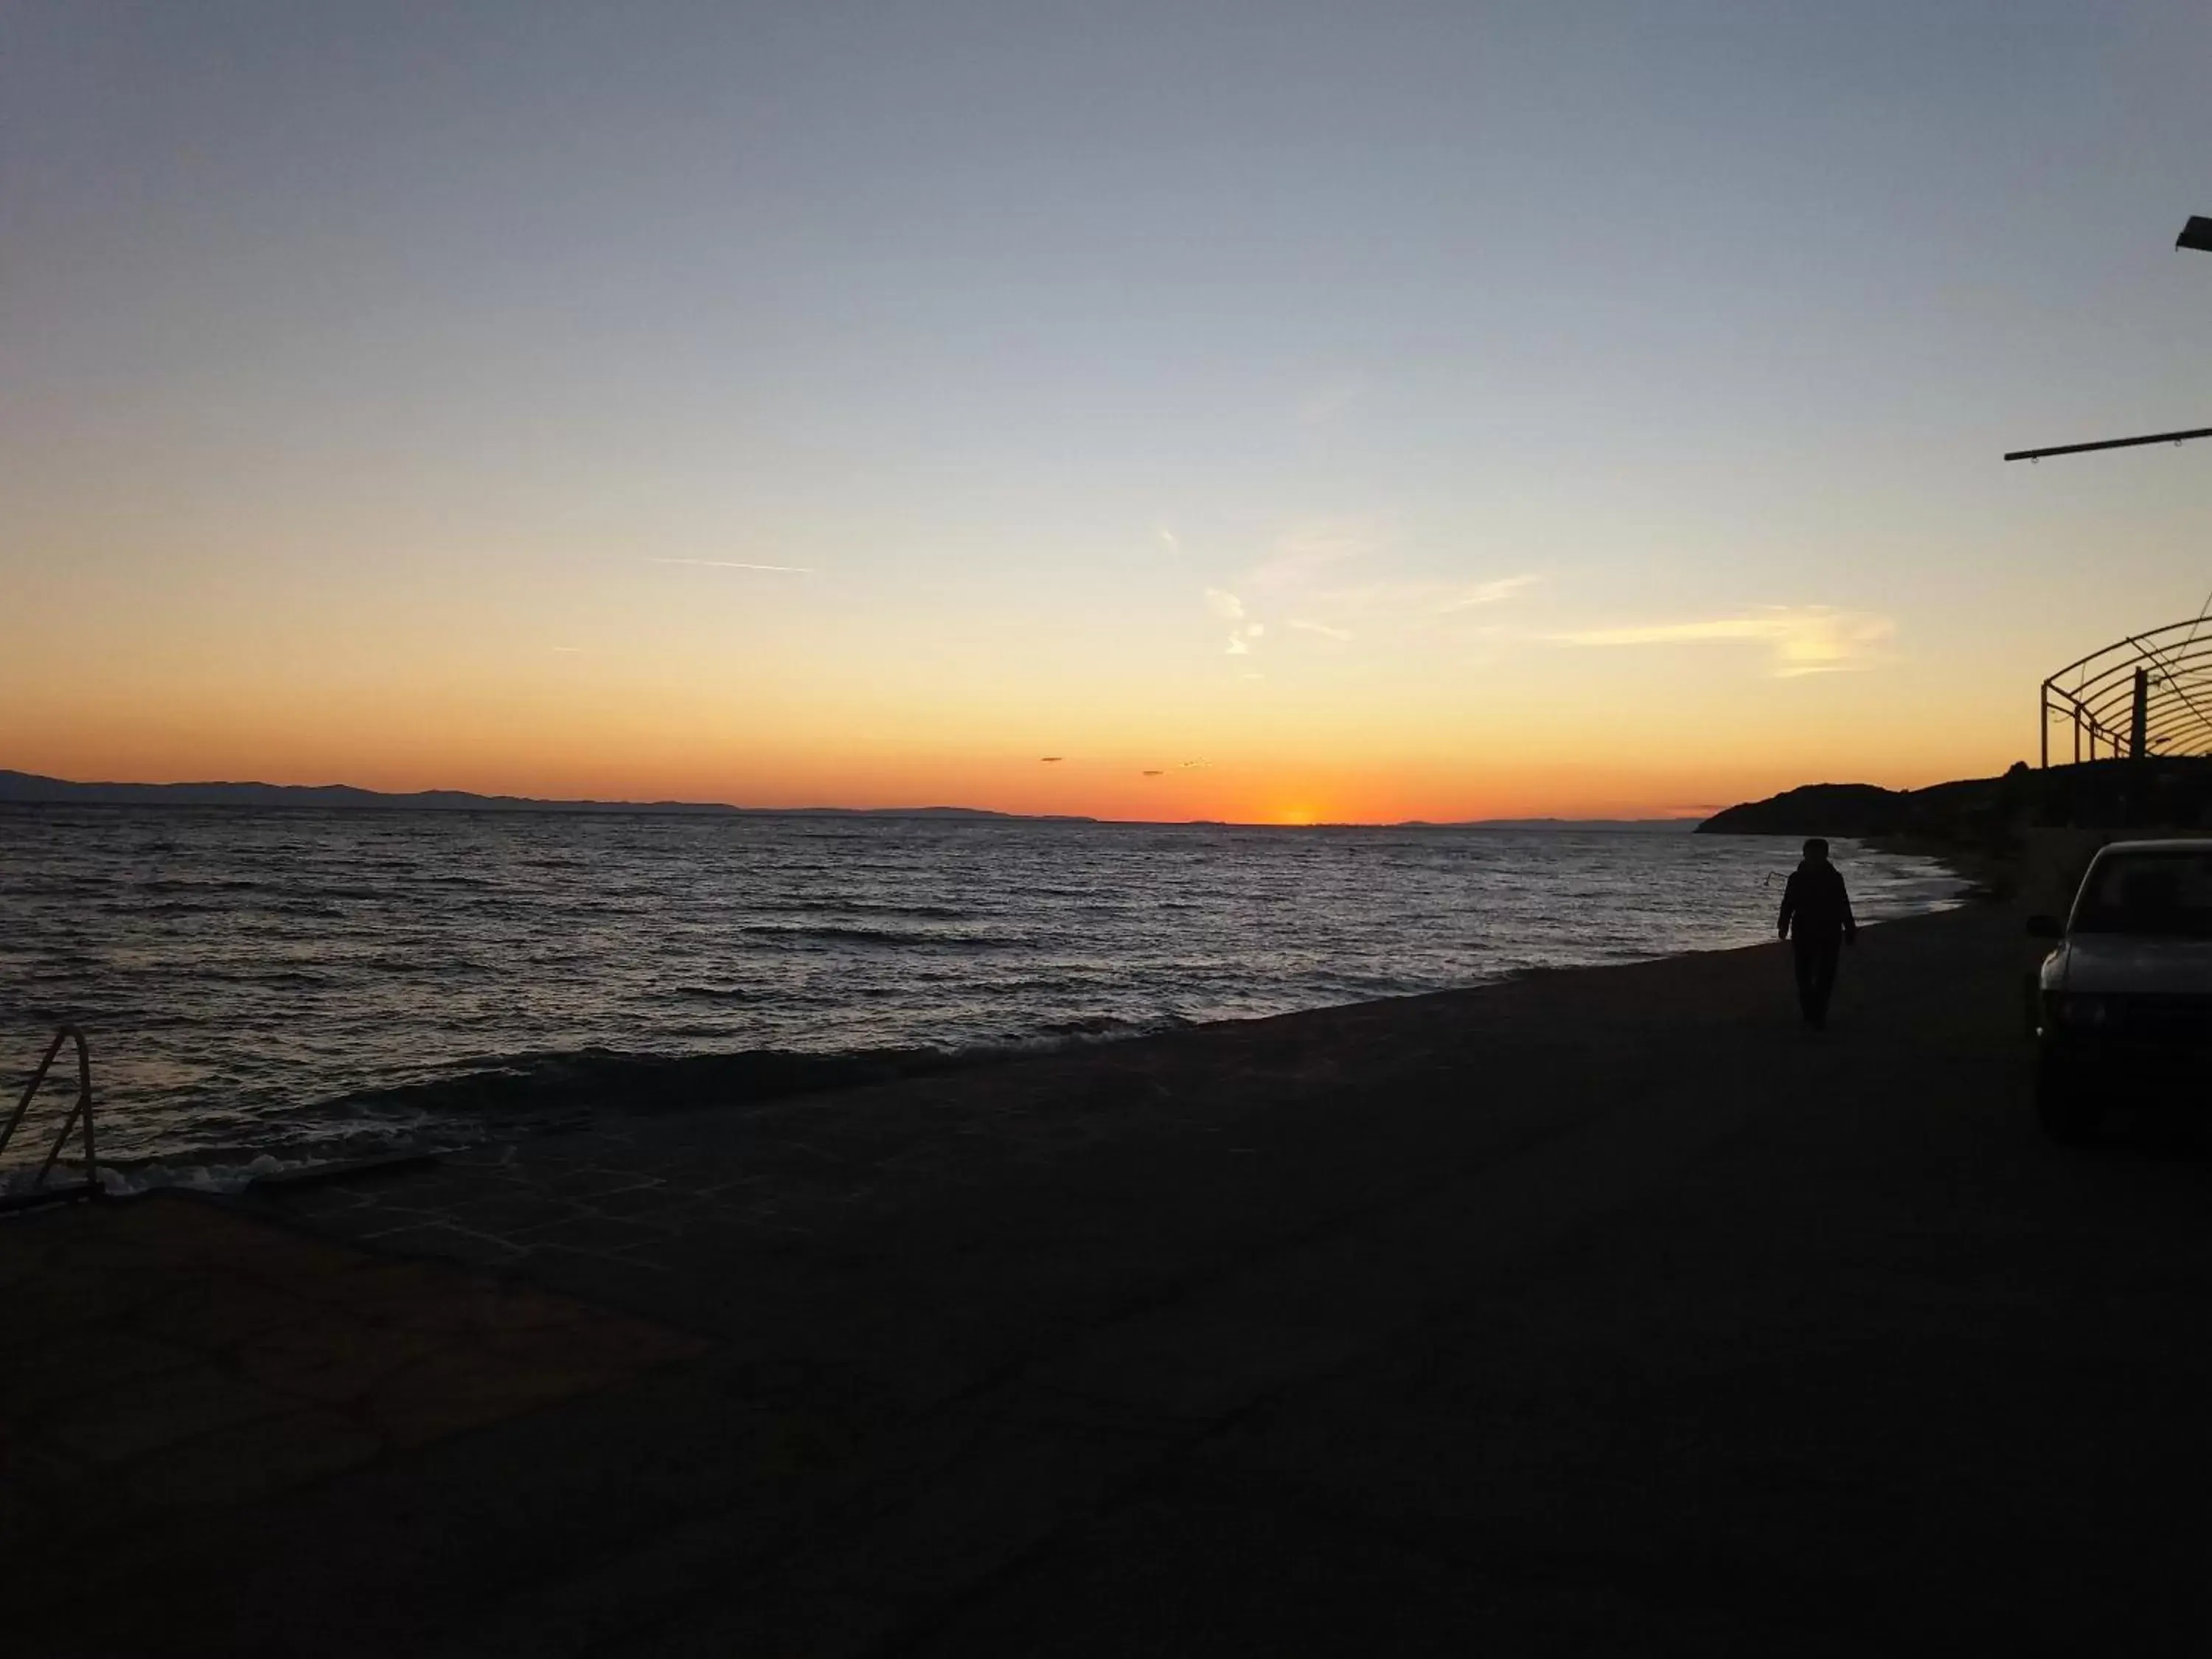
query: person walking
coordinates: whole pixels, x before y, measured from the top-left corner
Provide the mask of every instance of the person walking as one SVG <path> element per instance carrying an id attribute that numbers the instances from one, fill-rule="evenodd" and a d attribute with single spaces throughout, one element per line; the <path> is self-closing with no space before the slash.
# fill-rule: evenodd
<path id="1" fill-rule="evenodd" d="M 1856 928 L 1844 878 L 1829 860 L 1827 841 L 1816 837 L 1804 842 L 1802 861 L 1788 878 L 1778 917 L 1778 934 L 1794 946 L 1796 981 L 1804 1024 L 1814 1030 L 1824 1030 L 1842 943 L 1856 944 Z"/>

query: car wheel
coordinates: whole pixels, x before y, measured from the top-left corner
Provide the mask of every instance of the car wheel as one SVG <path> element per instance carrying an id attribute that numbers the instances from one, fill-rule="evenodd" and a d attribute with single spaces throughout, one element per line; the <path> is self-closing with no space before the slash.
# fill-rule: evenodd
<path id="1" fill-rule="evenodd" d="M 2035 1107 L 2038 1123 L 2046 1135 L 2062 1145 L 2078 1146 L 2094 1140 L 2102 1115 L 2100 1104 L 2075 1080 L 2057 1074 L 2048 1064 L 2038 1067 L 2035 1083 Z"/>

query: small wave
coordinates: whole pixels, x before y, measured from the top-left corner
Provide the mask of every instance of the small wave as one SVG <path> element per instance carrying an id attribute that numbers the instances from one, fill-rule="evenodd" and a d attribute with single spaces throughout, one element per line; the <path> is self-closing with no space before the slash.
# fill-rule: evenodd
<path id="1" fill-rule="evenodd" d="M 1035 1037 L 1016 1039 L 1016 1046 L 1024 1048 L 1066 1046 L 1085 1042 L 1117 1040 L 1186 1028 L 1194 1022 L 1170 1012 L 1140 1018 L 1101 1015 L 1054 1023 L 1044 1025 Z"/>
<path id="2" fill-rule="evenodd" d="M 670 999 L 706 1000 L 727 1003 L 754 1002 L 765 1000 L 762 994 L 742 988 L 720 988 L 695 985 L 686 985 L 674 988 L 664 994 Z"/>
<path id="3" fill-rule="evenodd" d="M 420 1127 L 457 1119 L 498 1121 L 505 1130 L 577 1121 L 578 1114 L 626 1114 L 759 1105 L 799 1095 L 872 1086 L 1182 1029 L 1197 1022 L 1171 1010 L 1144 1018 L 1094 1015 L 957 1046 L 874 1047 L 821 1051 L 756 1048 L 717 1054 L 654 1054 L 594 1047 L 561 1052 L 485 1057 L 446 1076 L 356 1091 L 319 1103 L 310 1112 L 322 1119 L 405 1120 Z"/>
<path id="4" fill-rule="evenodd" d="M 741 931 L 751 936 L 793 939 L 809 939 L 902 947 L 945 947 L 969 950 L 1021 948 L 1023 941 L 988 934 L 924 933 L 830 924 L 817 925 L 757 923 L 746 925 Z"/>
<path id="5" fill-rule="evenodd" d="M 1043 973 L 1033 975 L 1001 974 L 990 980 L 987 989 L 994 998 L 1017 998 L 1029 1000 L 1044 1006 L 1095 1001 L 1115 988 L 1117 978 L 1109 971 L 1078 971 L 1065 973 Z"/>
<path id="6" fill-rule="evenodd" d="M 797 899 L 783 902 L 755 901 L 750 908 L 772 915 L 805 915 L 830 916 L 882 916 L 927 920 L 959 921 L 970 919 L 979 914 L 970 907 L 927 902 L 907 903 L 854 900 L 817 901 Z"/>
<path id="7" fill-rule="evenodd" d="M 637 1112 L 751 1104 L 799 1094 L 876 1085 L 963 1067 L 991 1057 L 988 1052 L 931 1048 L 877 1048 L 818 1053 L 771 1048 L 670 1056 L 592 1048 L 490 1061 L 478 1068 L 420 1083 L 356 1091 L 321 1103 L 316 1110 L 338 1115 L 380 1115 L 398 1110 L 441 1116 L 532 1120 L 590 1109 Z"/>
<path id="8" fill-rule="evenodd" d="M 337 977 L 299 969 L 230 969 L 198 966 L 191 971 L 195 979 L 222 983 L 295 988 L 336 988 L 341 982 Z"/>
<path id="9" fill-rule="evenodd" d="M 265 1152 L 242 1162 L 200 1162 L 179 1159 L 118 1164 L 99 1164 L 100 1190 L 108 1197 L 128 1197 L 158 1190 L 179 1190 L 221 1194 L 234 1194 L 264 1177 L 311 1167 L 322 1161 L 313 1158 L 284 1160 Z M 38 1166 L 27 1165 L 0 1170 L 0 1196 L 22 1197 L 40 1189 Z M 72 1184 L 82 1179 L 82 1170 L 66 1170 L 58 1167 L 43 1183 L 48 1188 Z"/>

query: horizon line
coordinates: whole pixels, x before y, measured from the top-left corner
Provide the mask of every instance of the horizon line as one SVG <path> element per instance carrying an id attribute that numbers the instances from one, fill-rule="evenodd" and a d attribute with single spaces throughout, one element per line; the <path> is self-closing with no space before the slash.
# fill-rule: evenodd
<path id="1" fill-rule="evenodd" d="M 157 782 L 117 780 L 76 780 L 0 767 L 0 786 L 10 781 L 74 792 L 109 790 L 158 793 L 200 790 L 261 791 L 295 795 L 344 794 L 370 798 L 356 810 L 468 810 L 519 811 L 620 811 L 777 816 L 971 817 L 1035 822 L 1113 823 L 1161 827 L 1223 827 L 1269 829 L 1466 828 L 1561 825 L 1667 825 L 1698 823 L 1711 814 L 1625 817 L 1598 815 L 1530 814 L 1464 819 L 1319 820 L 1308 823 L 1204 817 L 1156 819 L 1069 812 L 1028 812 L 953 804 L 862 806 L 820 804 L 799 806 L 748 805 L 732 801 L 540 797 L 439 787 L 414 790 L 381 790 L 349 783 L 290 784 L 235 779 L 204 779 Z M 100 800 L 18 794 L 0 787 L 0 805 L 21 806 L 190 805 L 215 807 L 321 806 L 330 811 L 330 802 Z M 428 804 L 436 797 L 458 798 L 453 806 Z"/>

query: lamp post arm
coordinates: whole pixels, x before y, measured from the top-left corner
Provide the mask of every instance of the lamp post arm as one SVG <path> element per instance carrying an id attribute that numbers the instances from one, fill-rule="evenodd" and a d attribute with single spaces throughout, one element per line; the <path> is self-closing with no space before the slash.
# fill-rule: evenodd
<path id="1" fill-rule="evenodd" d="M 2047 457 L 2165 443 L 2179 443 L 2212 436 L 2212 428 L 2177 431 L 2007 453 L 2003 458 L 2006 462 L 2024 459 L 2033 461 Z"/>

